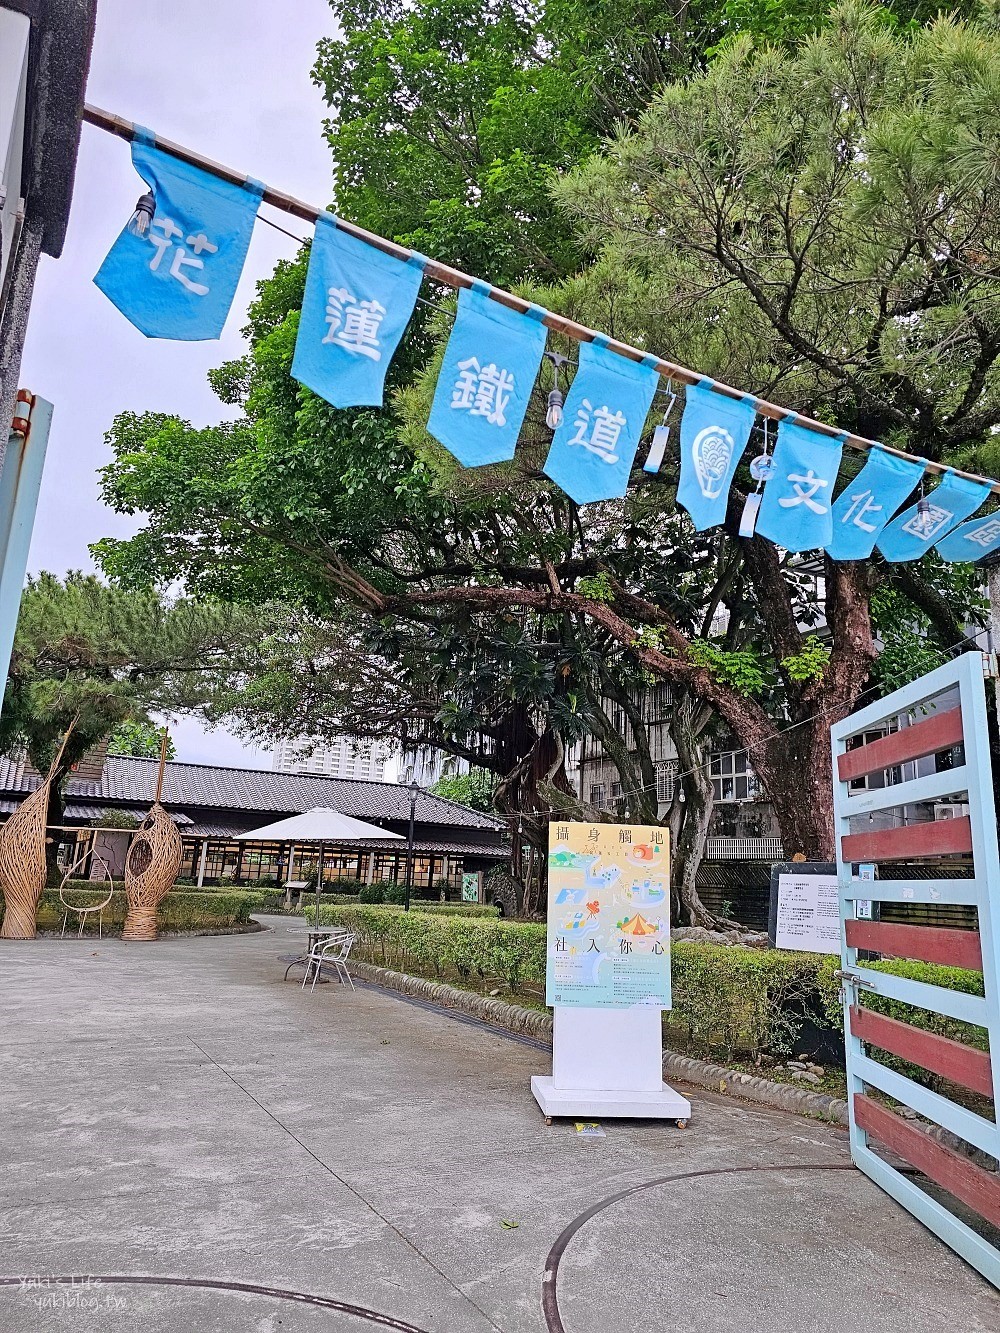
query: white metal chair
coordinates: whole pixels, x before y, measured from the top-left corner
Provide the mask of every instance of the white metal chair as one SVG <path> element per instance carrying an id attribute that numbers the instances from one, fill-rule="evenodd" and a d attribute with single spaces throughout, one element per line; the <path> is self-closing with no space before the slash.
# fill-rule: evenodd
<path id="1" fill-rule="evenodd" d="M 306 953 L 288 963 L 283 980 L 288 980 L 288 974 L 294 966 L 303 966 L 305 970 L 303 984 L 312 977 L 314 966 L 313 958 L 322 947 L 334 942 L 339 941 L 348 933 L 346 927 L 321 927 L 323 938 L 315 943 L 309 943 L 315 930 L 306 931 L 307 947 Z"/>
<path id="2" fill-rule="evenodd" d="M 108 892 L 106 898 L 99 902 L 81 906 L 65 901 L 64 892 L 67 883 L 85 862 L 88 854 L 85 849 L 71 865 L 60 883 L 59 896 L 63 911 L 61 937 L 64 937 L 69 913 L 74 912 L 79 915 L 78 938 L 82 937 L 88 916 L 97 912 L 99 938 L 103 938 L 103 910 L 110 903 L 114 890 L 114 882 L 107 861 L 97 851 L 93 852 L 93 859 L 98 862 L 102 870 L 101 880 L 95 881 L 95 889 L 103 879 L 108 882 Z"/>
<path id="3" fill-rule="evenodd" d="M 341 982 L 349 984 L 353 990 L 354 984 L 347 967 L 347 962 L 356 937 L 355 933 L 344 933 L 317 946 L 308 957 L 312 968 L 312 982 L 310 990 L 314 989 L 323 964 L 332 964 Z M 303 989 L 309 977 L 308 968 L 302 983 Z"/>

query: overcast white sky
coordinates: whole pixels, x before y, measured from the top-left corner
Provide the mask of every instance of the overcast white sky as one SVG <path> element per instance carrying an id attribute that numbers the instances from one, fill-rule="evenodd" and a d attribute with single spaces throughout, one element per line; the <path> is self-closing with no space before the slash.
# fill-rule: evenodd
<path id="1" fill-rule="evenodd" d="M 131 166 L 129 144 L 85 124 L 66 248 L 60 260 L 43 258 L 36 287 L 20 383 L 55 403 L 54 421 L 29 560 L 30 571 L 93 568 L 87 544 L 105 535 L 126 535 L 139 525 L 109 512 L 99 501 L 96 469 L 110 458 L 103 437 L 118 410 L 161 410 L 207 425 L 226 414 L 206 383 L 206 371 L 241 352 L 240 332 L 256 280 L 269 274 L 278 259 L 295 253 L 296 244 L 261 222 L 257 224 L 241 286 L 220 342 L 180 343 L 149 340 L 132 327 L 93 285 L 92 278 L 144 187 Z M 163 6 L 127 0 L 100 0 L 87 100 L 320 206 L 329 203 L 332 159 L 320 132 L 325 105 L 309 77 L 318 38 L 335 30 L 326 0 L 172 0 Z M 193 720 L 181 720 L 174 734 L 180 760 L 268 767 L 271 756 L 221 732 L 206 733 Z M 262 212 L 303 235 L 309 228 L 265 207 Z"/>

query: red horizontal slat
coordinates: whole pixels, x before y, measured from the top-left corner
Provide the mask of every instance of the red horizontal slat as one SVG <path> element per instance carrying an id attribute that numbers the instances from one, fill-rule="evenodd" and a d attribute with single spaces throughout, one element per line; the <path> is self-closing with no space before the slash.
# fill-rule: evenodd
<path id="1" fill-rule="evenodd" d="M 853 1098 L 855 1119 L 858 1126 L 870 1134 L 949 1193 L 995 1225 L 1000 1225 L 1000 1177 L 978 1166 L 965 1157 L 941 1144 L 921 1130 L 862 1094 Z"/>
<path id="2" fill-rule="evenodd" d="M 837 756 L 840 781 L 846 781 L 952 747 L 963 741 L 963 724 L 960 707 L 933 716 Z"/>
<path id="3" fill-rule="evenodd" d="M 972 851 L 971 821 L 967 815 L 955 819 L 931 821 L 888 829 L 845 835 L 841 839 L 843 861 L 848 862 L 871 862 L 930 857 L 946 854 Z"/>
<path id="4" fill-rule="evenodd" d="M 994 1094 L 991 1061 L 988 1053 L 864 1008 L 852 1006 L 850 1010 L 850 1033 L 856 1037 L 964 1087 L 991 1098 Z"/>
<path id="5" fill-rule="evenodd" d="M 983 966 L 979 931 L 861 920 L 848 920 L 845 924 L 846 941 L 849 947 L 858 948 L 898 957 L 981 971 Z"/>

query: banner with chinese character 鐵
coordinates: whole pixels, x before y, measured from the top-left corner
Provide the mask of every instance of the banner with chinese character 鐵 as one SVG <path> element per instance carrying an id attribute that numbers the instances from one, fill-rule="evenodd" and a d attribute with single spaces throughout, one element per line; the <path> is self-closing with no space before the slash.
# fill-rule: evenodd
<path id="1" fill-rule="evenodd" d="M 710 380 L 687 388 L 680 432 L 681 478 L 677 493 L 678 502 L 688 511 L 698 532 L 720 524 L 725 520 L 730 486 L 757 414 L 752 399 L 737 400 L 712 390 Z"/>
<path id="2" fill-rule="evenodd" d="M 646 357 L 643 362 L 634 362 L 609 350 L 606 335 L 596 335 L 593 342 L 580 344 L 578 369 L 565 403 L 563 420 L 555 432 L 543 471 L 579 504 L 624 496 L 643 426 L 659 382 L 655 357 Z"/>
<path id="3" fill-rule="evenodd" d="M 938 486 L 892 521 L 883 531 L 876 544 L 887 561 L 896 562 L 919 559 L 933 546 L 977 510 L 990 494 L 988 486 L 948 472 Z"/>
<path id="4" fill-rule="evenodd" d="M 334 407 L 381 406 L 387 369 L 413 313 L 426 259 L 417 253 L 402 261 L 346 234 L 330 213 L 317 217 L 291 374 Z"/>
<path id="5" fill-rule="evenodd" d="M 919 482 L 925 471 L 923 462 L 901 458 L 876 448 L 870 452 L 868 460 L 857 476 L 844 487 L 833 506 L 833 536 L 825 549 L 833 559 L 845 561 L 867 559 L 871 554 L 879 534 Z"/>
<path id="6" fill-rule="evenodd" d="M 794 422 L 782 421 L 779 426 L 771 474 L 765 486 L 755 531 L 790 552 L 799 552 L 826 547 L 832 536 L 832 497 L 843 448 L 841 441 L 810 430 Z"/>
<path id="7" fill-rule="evenodd" d="M 242 272 L 263 188 L 262 183 L 248 180 L 244 185 L 234 185 L 156 149 L 152 132 L 137 126 L 132 146 L 132 163 L 155 197 L 155 212 L 144 235 L 136 235 L 125 227 L 93 280 L 126 318 L 148 337 L 196 341 L 220 337 Z"/>
<path id="8" fill-rule="evenodd" d="M 978 560 L 1000 548 L 1000 513 L 994 512 L 986 516 L 974 519 L 961 525 L 938 543 L 936 548 L 941 557 L 950 562 L 968 562 Z"/>
<path id="9" fill-rule="evenodd" d="M 671 1008 L 669 848 L 669 834 L 663 827 L 552 822 L 549 833 L 546 1004 L 590 1008 L 630 1008 L 640 1004 Z"/>
<path id="10" fill-rule="evenodd" d="M 528 314 L 515 311 L 489 298 L 489 285 L 478 281 L 471 288 L 460 291 L 457 318 L 447 344 L 428 423 L 428 431 L 467 468 L 511 460 L 545 347 L 547 331 L 541 321 L 546 312 L 536 305 Z"/>

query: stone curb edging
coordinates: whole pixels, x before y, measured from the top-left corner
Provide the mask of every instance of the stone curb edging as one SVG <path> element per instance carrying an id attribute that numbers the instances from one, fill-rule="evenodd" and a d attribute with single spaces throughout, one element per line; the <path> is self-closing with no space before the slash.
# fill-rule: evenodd
<path id="1" fill-rule="evenodd" d="M 664 1050 L 662 1066 L 667 1077 L 738 1097 L 757 1104 L 803 1115 L 844 1126 L 848 1126 L 848 1108 L 845 1100 L 798 1088 Z M 448 1009 L 456 1010 L 487 1023 L 519 1035 L 528 1036 L 551 1044 L 553 1024 L 551 1014 L 525 1009 L 494 997 L 486 997 L 446 984 L 404 974 L 351 959 L 351 969 L 355 976 L 379 986 Z"/>

